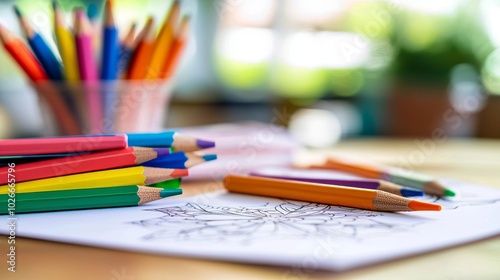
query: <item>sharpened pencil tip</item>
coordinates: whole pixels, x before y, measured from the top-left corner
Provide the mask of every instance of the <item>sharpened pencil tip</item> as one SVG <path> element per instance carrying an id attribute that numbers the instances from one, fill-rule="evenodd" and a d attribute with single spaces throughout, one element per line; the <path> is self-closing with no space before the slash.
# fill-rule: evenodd
<path id="1" fill-rule="evenodd" d="M 201 140 L 202 139 L 197 139 L 196 142 L 197 146 L 203 149 L 208 148 L 216 147 L 215 146 L 215 142 L 211 141 Z"/>
<path id="2" fill-rule="evenodd" d="M 188 176 L 189 172 L 187 169 L 174 169 L 170 176 L 174 178 L 185 177 L 183 176 Z"/>
<path id="3" fill-rule="evenodd" d="M 53 10 L 57 10 L 58 6 L 58 4 L 56 0 L 53 0 L 52 3 Z"/>
<path id="4" fill-rule="evenodd" d="M 208 161 L 216 160 L 217 159 L 217 155 L 215 154 L 205 154 L 207 155 L 203 155 L 202 157 L 205 161 L 209 162 Z"/>
<path id="5" fill-rule="evenodd" d="M 157 148 L 153 149 L 157 152 L 157 157 L 166 156 L 164 155 L 169 155 L 170 153 L 170 148 Z"/>
<path id="6" fill-rule="evenodd" d="M 15 4 L 13 8 L 15 13 L 16 13 L 17 17 L 22 17 L 22 14 L 18 6 L 16 5 Z"/>
<path id="7" fill-rule="evenodd" d="M 415 211 L 439 211 L 442 209 L 441 205 L 437 204 L 430 203 L 414 200 L 412 200 L 408 205 L 408 207 Z"/>
<path id="8" fill-rule="evenodd" d="M 424 194 L 425 193 L 421 190 L 414 189 L 408 188 L 404 188 L 400 190 L 402 196 L 406 197 L 419 196 L 423 196 Z"/>
<path id="9" fill-rule="evenodd" d="M 160 192 L 160 196 L 163 198 L 172 196 L 179 195 L 183 193 L 182 189 L 178 188 L 176 189 L 165 189 L 161 191 Z"/>
<path id="10" fill-rule="evenodd" d="M 456 194 L 454 191 L 447 189 L 445 191 L 444 189 L 443 195 L 446 196 L 454 197 Z"/>
<path id="11" fill-rule="evenodd" d="M 93 4 L 95 3 L 90 3 L 87 7 L 87 15 L 90 20 L 92 20 L 97 19 L 99 12 L 97 5 Z"/>

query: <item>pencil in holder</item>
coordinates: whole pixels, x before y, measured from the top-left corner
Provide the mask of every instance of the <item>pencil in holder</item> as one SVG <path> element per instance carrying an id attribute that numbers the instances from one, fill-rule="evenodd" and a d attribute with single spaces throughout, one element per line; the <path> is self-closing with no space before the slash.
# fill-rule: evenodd
<path id="1" fill-rule="evenodd" d="M 45 125 L 45 135 L 71 135 L 109 133 L 144 132 L 153 132 L 162 130 L 162 125 L 166 118 L 171 94 L 171 81 L 141 80 L 134 81 L 124 80 L 120 81 L 70 84 L 66 83 L 55 83 L 50 81 L 38 82 L 32 84 L 38 96 L 43 121 Z"/>

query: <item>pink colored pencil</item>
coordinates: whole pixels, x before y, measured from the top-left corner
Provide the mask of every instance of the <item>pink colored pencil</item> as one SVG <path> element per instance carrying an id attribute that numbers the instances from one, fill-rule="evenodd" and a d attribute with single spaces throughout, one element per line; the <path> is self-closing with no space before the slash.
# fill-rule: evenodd
<path id="1" fill-rule="evenodd" d="M 17 156 L 43 154 L 53 154 L 76 153 L 105 150 L 120 149 L 127 147 L 127 141 L 128 137 L 126 135 L 104 136 L 99 136 L 62 137 L 48 138 L 36 138 L 22 139 L 0 140 L 0 156 Z"/>
<path id="2" fill-rule="evenodd" d="M 100 95 L 97 87 L 99 78 L 93 54 L 92 35 L 92 30 L 88 19 L 82 9 L 77 9 L 75 12 L 75 22 L 74 26 L 75 40 L 75 44 L 77 52 L 78 63 L 81 81 L 82 80 L 88 87 L 85 92 L 87 101 L 90 124 L 90 129 L 99 131 L 92 131 L 93 133 L 97 133 L 103 129 L 101 124 L 103 117 L 103 113 Z"/>

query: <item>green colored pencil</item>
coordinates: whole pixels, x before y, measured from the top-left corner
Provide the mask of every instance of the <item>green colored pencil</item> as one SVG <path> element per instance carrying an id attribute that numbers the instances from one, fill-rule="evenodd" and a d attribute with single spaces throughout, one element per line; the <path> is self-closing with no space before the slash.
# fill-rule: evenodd
<path id="1" fill-rule="evenodd" d="M 12 212 L 21 213 L 55 211 L 85 209 L 102 208 L 140 205 L 166 197 L 178 195 L 182 193 L 182 189 L 164 189 L 152 187 L 138 186 L 125 186 L 121 187 L 69 190 L 55 191 L 37 192 L 16 194 L 15 199 L 15 208 Z M 11 201 L 8 195 L 0 195 L 0 214 L 8 214 Z"/>

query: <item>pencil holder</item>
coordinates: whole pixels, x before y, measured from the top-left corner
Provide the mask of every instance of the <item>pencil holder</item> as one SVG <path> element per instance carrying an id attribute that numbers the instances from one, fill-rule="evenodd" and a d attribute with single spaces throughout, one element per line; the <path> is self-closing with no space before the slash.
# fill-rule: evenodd
<path id="1" fill-rule="evenodd" d="M 136 132 L 149 132 L 160 131 L 169 106 L 171 87 L 168 81 L 141 80 L 136 81 L 99 82 L 78 84 L 43 82 L 32 84 L 38 96 L 45 128 L 45 135 L 68 135 Z"/>

